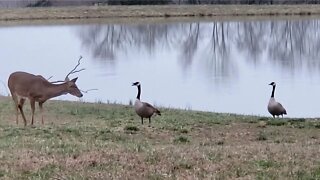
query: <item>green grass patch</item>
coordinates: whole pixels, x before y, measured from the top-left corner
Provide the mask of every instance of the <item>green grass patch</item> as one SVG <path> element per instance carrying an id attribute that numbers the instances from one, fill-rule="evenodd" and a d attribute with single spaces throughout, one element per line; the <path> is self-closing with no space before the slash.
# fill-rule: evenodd
<path id="1" fill-rule="evenodd" d="M 267 133 L 263 131 L 259 131 L 258 135 L 257 136 L 256 140 L 261 141 L 265 141 L 269 138 L 267 138 Z"/>
<path id="2" fill-rule="evenodd" d="M 276 119 L 272 119 L 272 120 L 267 121 L 267 125 L 272 126 L 283 126 L 287 125 L 287 121 L 283 120 Z"/>
<path id="3" fill-rule="evenodd" d="M 139 128 L 136 126 L 130 125 L 126 125 L 128 126 L 125 126 L 124 130 L 127 131 L 134 132 L 139 131 Z"/>
<path id="4" fill-rule="evenodd" d="M 53 164 L 48 164 L 38 170 L 37 172 L 27 174 L 26 177 L 29 177 L 31 179 L 35 178 L 40 179 L 50 179 L 54 175 L 57 170 L 59 170 L 59 167 L 57 165 Z M 58 178 L 57 176 L 56 178 Z"/>
<path id="5" fill-rule="evenodd" d="M 185 136 L 179 136 L 173 140 L 175 141 L 173 142 L 178 143 L 186 143 L 190 142 L 189 138 Z"/>
<path id="6" fill-rule="evenodd" d="M 257 166 L 260 168 L 264 169 L 265 170 L 273 167 L 277 167 L 280 165 L 276 162 L 271 160 L 259 160 L 257 161 L 256 162 Z"/>

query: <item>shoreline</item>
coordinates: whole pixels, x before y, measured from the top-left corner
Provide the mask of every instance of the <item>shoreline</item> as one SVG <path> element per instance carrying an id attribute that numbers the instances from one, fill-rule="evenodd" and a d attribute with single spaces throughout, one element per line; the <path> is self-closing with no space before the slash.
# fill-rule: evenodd
<path id="1" fill-rule="evenodd" d="M 230 112 L 225 112 L 213 111 L 194 109 L 181 108 L 177 107 L 157 106 L 157 108 L 168 111 L 193 112 L 191 113 L 208 114 L 206 113 L 213 114 L 218 114 L 226 116 L 236 116 L 240 118 L 238 119 L 245 118 L 254 118 L 259 119 L 263 121 L 267 120 L 271 120 L 288 121 L 288 120 L 293 121 L 297 120 L 298 121 L 302 120 L 302 119 L 306 121 L 319 121 L 320 117 L 293 117 L 287 116 L 272 118 L 272 116 L 270 115 L 249 114 Z M 81 104 L 92 105 L 96 105 L 111 106 L 115 108 L 128 107 L 133 107 L 133 105 L 127 104 L 120 102 L 113 102 L 115 103 L 109 102 L 94 102 L 90 101 L 74 100 L 52 99 L 47 100 L 47 104 L 52 103 L 72 104 L 75 106 Z M 13 102 L 11 97 L 10 95 L 6 96 L 0 94 L 0 104 L 1 106 L 1 102 Z"/>

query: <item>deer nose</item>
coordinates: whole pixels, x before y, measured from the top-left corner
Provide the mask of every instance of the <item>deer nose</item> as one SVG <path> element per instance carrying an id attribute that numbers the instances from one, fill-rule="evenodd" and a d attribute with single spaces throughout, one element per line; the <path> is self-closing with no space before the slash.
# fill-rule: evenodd
<path id="1" fill-rule="evenodd" d="M 79 98 L 83 97 L 83 94 L 81 94 L 78 96 Z"/>

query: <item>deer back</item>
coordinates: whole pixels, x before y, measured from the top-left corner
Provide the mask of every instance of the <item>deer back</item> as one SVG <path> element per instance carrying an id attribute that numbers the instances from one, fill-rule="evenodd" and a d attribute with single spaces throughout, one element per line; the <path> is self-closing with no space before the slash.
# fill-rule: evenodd
<path id="1" fill-rule="evenodd" d="M 23 72 L 13 72 L 9 77 L 8 82 L 8 86 L 12 94 L 13 93 L 19 95 L 19 96 L 28 97 L 32 91 L 41 91 L 43 85 L 49 83 L 46 79 L 39 75 L 36 75 L 38 76 L 29 73 Z"/>

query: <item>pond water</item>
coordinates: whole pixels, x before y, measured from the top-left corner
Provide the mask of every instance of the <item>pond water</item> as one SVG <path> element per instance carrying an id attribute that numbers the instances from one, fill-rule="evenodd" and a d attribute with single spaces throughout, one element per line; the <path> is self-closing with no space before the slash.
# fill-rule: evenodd
<path id="1" fill-rule="evenodd" d="M 267 106 L 271 93 L 272 87 L 267 85 L 274 80 L 277 84 L 275 97 L 287 109 L 288 117 L 320 117 L 320 33 L 319 28 L 320 20 L 315 18 L 304 19 L 213 21 L 198 21 L 158 23 L 105 23 L 98 23 L 67 25 L 50 25 L 4 26 L 0 27 L 0 77 L 1 83 L 0 94 L 8 95 L 6 84 L 9 74 L 15 71 L 25 71 L 36 74 L 40 74 L 47 78 L 53 76 L 51 80 L 62 80 L 69 71 L 75 66 L 80 55 L 84 58 L 79 68 L 87 68 L 83 71 L 70 77 L 79 77 L 77 84 L 82 90 L 99 89 L 84 94 L 83 101 L 96 102 L 113 102 L 126 104 L 135 100 L 137 89 L 130 84 L 135 81 L 140 81 L 142 85 L 141 99 L 157 106 L 170 107 L 206 111 L 268 116 Z M 68 94 L 55 99 L 77 100 L 79 99 Z"/>

